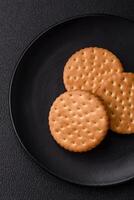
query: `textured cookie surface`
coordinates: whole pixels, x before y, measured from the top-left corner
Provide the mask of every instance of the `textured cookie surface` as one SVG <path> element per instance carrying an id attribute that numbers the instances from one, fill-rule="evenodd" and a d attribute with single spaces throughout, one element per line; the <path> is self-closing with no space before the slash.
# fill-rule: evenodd
<path id="1" fill-rule="evenodd" d="M 121 73 L 111 76 L 109 79 L 105 81 L 104 85 L 99 88 L 96 92 L 96 94 L 102 98 L 108 109 L 108 111 L 110 118 L 110 125 L 112 130 L 118 133 L 134 133 L 134 74 L 130 73 Z"/>
<path id="2" fill-rule="evenodd" d="M 57 142 L 59 144 L 66 149 L 76 152 L 81 152 L 89 150 L 93 148 L 99 144 L 103 139 L 106 134 L 108 127 L 108 118 L 104 106 L 100 100 L 96 97 L 88 92 L 82 91 L 69 91 L 71 92 L 66 92 L 59 96 L 54 102 L 50 110 L 49 115 L 49 124 L 51 133 L 53 137 Z"/>
<path id="3" fill-rule="evenodd" d="M 105 49 L 96 47 L 90 47 L 88 48 L 82 49 L 73 54 L 69 59 L 66 64 L 64 70 L 63 77 L 65 86 L 68 91 L 73 90 L 77 90 L 77 89 L 90 91 L 93 93 L 98 87 L 98 85 L 103 84 L 103 82 L 108 78 L 106 77 L 114 73 L 120 72 L 124 71 L 121 63 L 119 59 L 111 52 Z"/>

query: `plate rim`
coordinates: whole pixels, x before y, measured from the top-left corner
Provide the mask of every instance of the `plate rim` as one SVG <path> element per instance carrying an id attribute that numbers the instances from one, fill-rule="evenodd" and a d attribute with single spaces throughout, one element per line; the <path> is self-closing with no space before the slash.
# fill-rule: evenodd
<path id="1" fill-rule="evenodd" d="M 93 183 L 84 182 L 74 181 L 62 176 L 58 175 L 50 169 L 44 165 L 35 157 L 29 151 L 26 147 L 24 143 L 22 142 L 20 137 L 16 129 L 12 113 L 11 99 L 12 91 L 12 87 L 15 75 L 20 63 L 25 55 L 35 42 L 41 37 L 45 34 L 47 34 L 49 31 L 58 26 L 74 20 L 83 18 L 88 17 L 100 17 L 98 16 L 104 17 L 108 16 L 109 17 L 113 17 L 123 19 L 132 22 L 134 22 L 134 20 L 133 20 L 128 17 L 123 17 L 120 15 L 104 13 L 84 13 L 86 14 L 78 15 L 77 15 L 60 20 L 57 22 L 49 26 L 34 37 L 23 50 L 20 54 L 15 65 L 14 66 L 9 85 L 8 100 L 9 114 L 11 122 L 13 129 L 13 131 L 17 138 L 20 144 L 20 145 L 24 150 L 31 160 L 32 161 L 36 164 L 44 171 L 44 170 L 48 173 L 56 178 L 62 180 L 60 181 L 65 181 L 72 184 L 84 186 L 100 186 L 98 187 L 107 186 L 111 186 L 123 183 L 124 182 L 128 181 L 134 178 L 134 174 L 128 177 L 124 177 L 119 179 L 119 180 L 99 182 L 91 182 Z"/>

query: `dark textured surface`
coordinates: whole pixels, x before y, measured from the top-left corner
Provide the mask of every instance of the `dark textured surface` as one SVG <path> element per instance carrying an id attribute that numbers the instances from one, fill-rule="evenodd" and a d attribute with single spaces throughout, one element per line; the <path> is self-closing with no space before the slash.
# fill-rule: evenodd
<path id="1" fill-rule="evenodd" d="M 99 188 L 91 187 L 80 187 L 60 180 L 48 174 L 38 167 L 27 155 L 20 145 L 14 134 L 9 115 L 8 102 L 8 97 L 9 85 L 12 73 L 19 56 L 23 50 L 35 36 L 45 29 L 49 26 L 60 20 L 71 16 L 88 13 L 106 13 L 120 15 L 134 19 L 134 4 L 133 0 L 90 0 L 64 0 L 66 1 L 58 0 L 39 0 L 13 0 L 15 1 L 7 0 L 0 0 L 0 200 L 53 200 L 57 199 L 72 200 L 85 200 L 89 199 L 100 200 L 110 199 L 119 200 L 134 200 L 134 181 L 132 181 L 119 185 L 111 187 L 103 187 Z"/>

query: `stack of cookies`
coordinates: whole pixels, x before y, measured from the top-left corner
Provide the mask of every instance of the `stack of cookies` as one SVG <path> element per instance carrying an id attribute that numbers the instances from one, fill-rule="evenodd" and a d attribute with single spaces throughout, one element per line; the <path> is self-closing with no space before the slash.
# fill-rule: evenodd
<path id="1" fill-rule="evenodd" d="M 120 61 L 113 53 L 108 50 L 102 48 L 92 47 L 81 49 L 81 50 L 75 53 L 70 57 L 65 66 L 63 76 L 65 87 L 67 91 L 59 96 L 54 102 L 50 110 L 49 115 L 49 124 L 51 133 L 53 137 L 59 145 L 70 151 L 78 152 L 82 152 L 90 150 L 95 147 L 103 140 L 106 135 L 109 128 L 117 133 L 124 134 L 129 134 L 134 133 L 134 73 L 127 73 L 123 72 L 123 67 Z"/>

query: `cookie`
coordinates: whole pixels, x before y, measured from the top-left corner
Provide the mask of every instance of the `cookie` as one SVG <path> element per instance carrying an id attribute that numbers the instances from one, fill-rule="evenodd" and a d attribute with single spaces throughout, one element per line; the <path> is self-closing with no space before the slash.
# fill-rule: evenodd
<path id="1" fill-rule="evenodd" d="M 107 113 L 103 104 L 99 99 L 100 98 L 96 97 L 88 92 L 84 91 L 70 91 L 62 94 L 55 100 L 50 110 L 49 115 L 49 125 L 51 133 L 53 137 L 59 145 L 66 149 L 70 151 L 79 152 L 84 152 L 89 150 L 95 147 L 102 141 L 105 136 L 107 132 L 108 126 L 108 120 Z"/>
<path id="2" fill-rule="evenodd" d="M 119 73 L 121 74 L 116 74 L 112 76 L 107 80 L 105 82 L 96 92 L 96 94 L 102 98 L 107 107 L 110 119 L 110 126 L 112 130 L 118 133 L 127 134 L 134 133 L 134 74 L 132 73 Z"/>
<path id="3" fill-rule="evenodd" d="M 119 59 L 111 52 L 105 49 L 96 47 L 90 47 L 88 48 L 82 49 L 73 54 L 69 59 L 66 64 L 64 68 L 63 78 L 65 86 L 65 87 L 68 91 L 73 90 L 81 90 L 90 91 L 94 93 L 98 87 L 98 85 L 103 84 L 109 75 L 111 76 L 114 73 L 122 72 L 123 68 L 121 63 Z"/>

